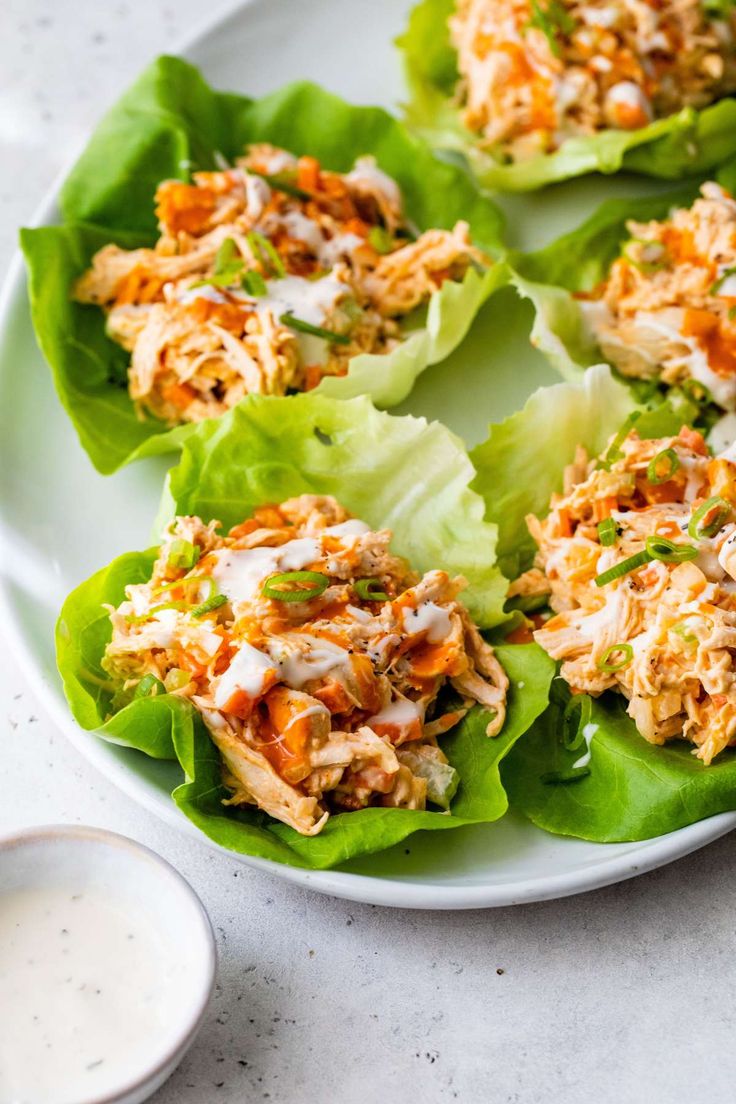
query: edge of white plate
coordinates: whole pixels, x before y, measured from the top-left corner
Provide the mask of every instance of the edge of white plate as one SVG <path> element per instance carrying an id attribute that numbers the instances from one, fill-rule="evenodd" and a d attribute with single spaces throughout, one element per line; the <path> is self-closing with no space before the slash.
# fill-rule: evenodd
<path id="1" fill-rule="evenodd" d="M 212 849 L 293 884 L 352 901 L 384 906 L 418 909 L 453 910 L 507 906 L 566 897 L 599 888 L 648 872 L 686 855 L 736 828 L 736 812 L 719 814 L 659 838 L 643 841 L 636 849 L 573 872 L 498 884 L 465 886 L 431 884 L 331 870 L 310 871 L 227 850 L 203 835 L 170 800 L 164 801 L 132 778 L 129 771 L 106 753 L 104 743 L 77 725 L 69 712 L 59 684 L 51 685 L 40 668 L 15 615 L 4 578 L 0 575 L 0 618 L 5 638 L 13 645 L 15 658 L 46 713 L 83 756 L 113 784 L 160 819 Z M 182 55 L 256 0 L 240 0 L 178 41 L 169 52 Z M 15 292 L 24 284 L 24 264 L 20 249 L 16 249 L 0 290 L 0 330 L 5 330 Z M 79 152 L 77 148 L 62 171 L 58 174 L 29 223 L 33 227 L 49 223 L 56 208 L 56 199 L 62 182 Z"/>

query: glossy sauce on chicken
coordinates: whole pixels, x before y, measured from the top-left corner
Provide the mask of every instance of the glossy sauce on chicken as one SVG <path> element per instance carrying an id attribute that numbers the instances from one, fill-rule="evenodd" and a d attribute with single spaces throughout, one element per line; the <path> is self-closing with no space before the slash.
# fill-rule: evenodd
<path id="1" fill-rule="evenodd" d="M 113 633 L 103 663 L 118 688 L 118 705 L 134 696 L 169 692 L 188 699 L 201 715 L 221 754 L 230 804 L 254 804 L 305 835 L 318 834 L 332 812 L 382 805 L 418 809 L 430 804 L 447 809 L 458 784 L 457 774 L 444 756 L 439 741 L 478 702 L 489 710 L 488 736 L 496 735 L 504 724 L 507 676 L 457 598 L 465 583 L 437 569 L 418 576 L 389 549 L 390 531 L 376 531 L 348 514 L 333 498 L 306 495 L 264 508 L 222 537 L 216 521 L 206 524 L 196 517 L 178 517 L 165 536 L 149 582 L 127 586 L 125 602 L 110 611 Z M 453 690 L 452 704 L 443 706 L 444 689 Z"/>
<path id="2" fill-rule="evenodd" d="M 706 765 L 736 738 L 736 451 L 713 458 L 700 434 L 684 427 L 676 437 L 654 440 L 640 439 L 634 429 L 620 441 L 614 439 L 600 459 L 590 461 L 582 448 L 565 474 L 564 493 L 552 497 L 549 513 L 543 520 L 530 515 L 527 525 L 538 546 L 536 566 L 513 585 L 513 593 L 548 595 L 553 615 L 534 632 L 534 638 L 561 666 L 560 673 L 573 691 L 597 696 L 610 689 L 624 694 L 628 711 L 642 736 L 656 745 L 678 737 L 695 744 L 694 752 Z"/>
<path id="3" fill-rule="evenodd" d="M 231 169 L 193 173 L 192 182 L 163 181 L 155 194 L 160 236 L 154 248 L 127 250 L 111 244 L 100 250 L 73 289 L 77 300 L 105 309 L 108 335 L 130 352 L 129 391 L 139 410 L 173 424 L 222 415 L 248 393 L 280 395 L 315 388 L 324 376 L 346 374 L 351 358 L 363 353 L 388 354 L 403 341 L 398 321 L 429 300 L 446 280 L 461 280 L 470 264 L 485 265 L 489 260 L 470 244 L 467 224 L 459 221 L 452 230 L 430 229 L 415 238 L 405 218 L 400 188 L 370 157 L 360 158 L 348 173 L 327 172 L 315 158 L 256 144 Z"/>

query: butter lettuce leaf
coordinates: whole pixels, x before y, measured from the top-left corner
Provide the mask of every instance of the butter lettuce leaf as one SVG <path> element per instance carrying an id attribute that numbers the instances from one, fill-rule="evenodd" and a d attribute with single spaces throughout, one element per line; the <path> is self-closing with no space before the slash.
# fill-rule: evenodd
<path id="1" fill-rule="evenodd" d="M 562 488 L 564 467 L 573 461 L 577 445 L 585 446 L 591 456 L 599 453 L 635 407 L 630 390 L 615 379 L 607 365 L 598 365 L 591 368 L 577 380 L 541 388 L 532 394 L 522 409 L 490 428 L 489 437 L 470 453 L 477 475 L 471 486 L 486 502 L 486 519 L 496 525 L 498 532 L 497 554 L 500 567 L 509 578 L 514 578 L 531 564 L 535 547 L 524 518 L 530 513 L 542 515 L 547 512 L 551 495 Z"/>
<path id="2" fill-rule="evenodd" d="M 480 148 L 477 137 L 463 126 L 453 95 L 458 77 L 456 55 L 449 38 L 447 19 L 454 8 L 454 0 L 422 0 L 411 12 L 406 32 L 399 38 L 411 97 L 406 109 L 407 122 L 434 148 L 455 151 L 465 156 L 482 187 L 519 193 L 592 172 L 610 174 L 623 170 L 671 180 L 704 173 L 736 155 L 736 100 L 725 99 L 700 111 L 689 108 L 633 131 L 608 129 L 594 136 L 567 139 L 557 151 L 517 163 L 503 163 Z"/>
<path id="3" fill-rule="evenodd" d="M 105 475 L 140 457 L 175 449 L 182 435 L 151 416 L 140 422 L 125 391 L 127 354 L 106 337 L 104 314 L 95 307 L 79 305 L 69 298 L 73 281 L 86 269 L 95 251 L 109 241 L 128 248 L 153 245 L 157 236 L 153 199 L 158 182 L 170 178 L 189 179 L 191 171 L 211 169 L 239 155 L 247 143 L 267 141 L 298 153 L 312 153 L 328 168 L 346 172 L 360 155 L 373 155 L 382 169 L 396 179 L 403 193 L 407 218 L 420 231 L 431 227 L 450 228 L 460 219 L 468 221 L 474 242 L 494 259 L 502 256 L 502 219 L 498 210 L 460 167 L 443 162 L 383 109 L 353 106 L 313 84 L 300 81 L 259 100 L 211 90 L 196 69 L 181 59 L 163 56 L 155 61 L 104 117 L 62 189 L 60 203 L 65 225 L 22 230 L 21 243 L 28 269 L 31 313 L 39 344 L 52 369 L 57 391 L 95 467 Z M 471 270 L 460 284 L 448 282 L 432 299 L 425 316 L 407 320 L 407 340 L 389 355 L 355 357 L 347 377 L 324 381 L 320 390 L 340 398 L 367 393 L 382 407 L 404 400 L 422 370 L 448 355 L 463 338 L 484 300 L 508 278 L 501 264 L 482 273 Z"/>
<path id="4" fill-rule="evenodd" d="M 393 548 L 420 570 L 439 567 L 465 575 L 470 584 L 463 597 L 479 625 L 489 627 L 501 623 L 506 584 L 495 564 L 496 527 L 484 519 L 484 501 L 468 487 L 475 473 L 460 442 L 443 426 L 412 417 L 398 418 L 376 411 L 365 397 L 341 402 L 311 393 L 286 399 L 249 398 L 216 423 L 203 423 L 182 442 L 181 460 L 169 477 L 158 524 L 176 513 L 196 513 L 230 527 L 259 504 L 306 492 L 333 494 L 352 512 L 375 526 L 394 530 Z M 78 724 L 106 739 L 179 764 L 183 773 L 172 797 L 184 814 L 217 843 L 236 851 L 301 866 L 324 868 L 391 846 L 418 829 L 444 829 L 498 819 L 508 806 L 498 766 L 515 742 L 545 709 L 555 664 L 536 645 L 502 645 L 496 651 L 511 680 L 507 721 L 496 739 L 484 736 L 488 716 L 478 706 L 441 743 L 461 779 L 449 813 L 376 808 L 333 816 L 319 836 L 307 839 L 258 811 L 224 807 L 219 756 L 198 715 L 188 703 L 171 695 L 120 702 L 100 663 L 112 630 L 104 604 L 120 604 L 127 585 L 149 578 L 155 551 L 125 554 L 77 588 L 65 602 L 57 627 L 57 659 L 67 698 Z"/>
<path id="5" fill-rule="evenodd" d="M 650 744 L 641 736 L 626 713 L 623 698 L 609 692 L 593 702 L 590 717 L 590 758 L 586 767 L 578 767 L 578 776 L 569 781 L 561 781 L 586 754 L 583 741 L 573 752 L 562 744 L 564 696 L 555 694 L 556 700 L 515 746 L 502 766 L 501 777 L 513 807 L 527 816 L 536 825 L 552 833 L 600 842 L 621 842 L 647 839 L 672 831 L 715 814 L 736 809 L 736 752 L 727 749 L 708 768 L 692 754 L 692 746 L 682 741 L 672 741 L 661 747 Z"/>

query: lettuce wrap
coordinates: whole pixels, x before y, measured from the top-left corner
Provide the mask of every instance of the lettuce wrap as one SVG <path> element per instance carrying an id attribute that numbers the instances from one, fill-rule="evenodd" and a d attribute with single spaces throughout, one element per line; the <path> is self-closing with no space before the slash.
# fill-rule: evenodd
<path id="1" fill-rule="evenodd" d="M 736 154 L 736 100 L 723 99 L 699 111 L 689 108 L 635 130 L 608 129 L 589 137 L 576 137 L 565 140 L 557 151 L 515 163 L 504 164 L 479 147 L 477 137 L 462 124 L 454 96 L 459 75 L 454 50 L 450 42 L 447 20 L 454 8 L 454 0 L 422 0 L 411 13 L 406 30 L 397 42 L 403 52 L 410 99 L 405 111 L 408 123 L 435 148 L 454 151 L 465 157 L 482 186 L 501 191 L 524 192 L 592 172 L 608 174 L 626 170 L 670 180 L 706 172 Z"/>
<path id="2" fill-rule="evenodd" d="M 691 754 L 691 745 L 676 740 L 658 747 L 646 742 L 626 713 L 624 697 L 612 692 L 590 700 L 590 715 L 568 708 L 570 694 L 562 680 L 554 680 L 551 704 L 504 760 L 500 774 L 512 806 L 547 831 L 602 842 L 637 840 L 657 836 L 723 811 L 736 809 L 736 751 L 726 750 L 708 768 Z M 583 444 L 591 455 L 598 454 L 633 409 L 631 392 L 614 378 L 606 365 L 590 368 L 578 381 L 539 389 L 520 411 L 491 429 L 489 439 L 470 454 L 478 473 L 472 485 L 486 500 L 486 518 L 498 524 L 498 562 L 510 576 L 531 567 L 535 547 L 523 521 L 527 513 L 546 514 L 551 493 L 562 490 L 563 467 L 572 461 L 576 445 Z M 662 410 L 641 415 L 636 426 L 642 436 L 661 436 L 678 432 L 677 417 Z"/>
<path id="3" fill-rule="evenodd" d="M 297 153 L 311 153 L 330 169 L 347 171 L 358 156 L 370 153 L 402 189 L 407 217 L 420 231 L 430 227 L 451 228 L 460 218 L 468 221 L 475 244 L 493 257 L 501 256 L 501 215 L 461 168 L 442 162 L 386 112 L 376 108 L 354 107 L 309 82 L 295 83 L 260 100 L 212 90 L 193 66 L 173 56 L 157 59 L 104 117 L 61 190 L 60 204 L 64 225 L 22 230 L 21 243 L 28 265 L 31 311 L 38 342 L 52 369 L 56 389 L 94 466 L 106 475 L 132 460 L 173 449 L 190 428 L 170 429 L 152 416 L 140 421 L 125 390 L 128 354 L 106 336 L 103 311 L 71 301 L 70 288 L 99 248 L 110 241 L 126 248 L 153 245 L 157 236 L 153 200 L 158 182 L 171 178 L 188 180 L 192 170 L 212 169 L 241 153 L 247 143 L 268 141 Z M 418 375 L 429 365 L 445 358 L 462 340 L 484 300 L 508 278 L 504 265 L 493 266 L 483 273 L 470 268 L 462 282 L 447 281 L 424 311 L 404 323 L 407 339 L 389 355 L 364 354 L 353 359 L 347 377 L 325 379 L 318 390 L 340 398 L 367 393 L 381 406 L 392 406 L 406 397 Z"/>
<path id="4" fill-rule="evenodd" d="M 249 397 L 216 423 L 201 423 L 182 443 L 181 460 L 168 479 L 158 524 L 178 513 L 218 519 L 230 527 L 258 505 L 306 492 L 333 495 L 370 525 L 394 530 L 393 550 L 407 557 L 418 570 L 439 567 L 465 576 L 470 584 L 462 596 L 477 623 L 484 629 L 502 623 L 506 583 L 495 564 L 496 525 L 484 520 L 484 502 L 469 486 L 475 472 L 460 442 L 441 425 L 410 417 L 398 418 L 376 411 L 365 397 L 343 402 L 313 394 L 284 398 Z M 176 759 L 184 776 L 172 795 L 180 810 L 214 841 L 235 851 L 300 866 L 323 868 L 391 846 L 419 829 L 444 829 L 497 819 L 506 811 L 507 801 L 499 776 L 500 761 L 546 706 L 554 664 L 536 645 L 500 646 L 497 655 L 512 679 L 506 724 L 497 739 L 484 736 L 488 715 L 478 706 L 442 742 L 443 749 L 460 776 L 460 787 L 449 813 L 373 808 L 331 816 L 320 835 L 309 839 L 262 813 L 224 806 L 219 755 L 192 705 L 172 695 L 136 699 L 112 715 L 112 689 L 100 664 L 112 627 L 102 603 L 119 604 L 126 585 L 149 578 L 155 551 L 125 554 L 77 588 L 66 601 L 57 627 L 57 656 L 67 698 L 78 724 L 108 740 L 135 748 L 157 759 Z"/>
<path id="5" fill-rule="evenodd" d="M 673 208 L 690 206 L 699 194 L 699 184 L 692 183 L 656 196 L 610 200 L 605 202 L 579 227 L 534 253 L 515 255 L 513 282 L 520 294 L 531 301 L 536 312 L 531 340 L 565 379 L 574 380 L 587 367 L 604 359 L 575 294 L 593 289 L 607 278 L 610 267 L 631 235 L 626 226 L 630 219 L 639 222 L 666 219 Z M 653 378 L 646 380 L 620 375 L 614 371 L 631 391 L 634 399 L 651 407 L 666 402 L 682 423 L 692 424 L 707 433 L 722 414 L 722 408 L 707 398 L 699 403 L 681 387 L 668 386 Z M 716 174 L 716 180 L 727 188 L 736 175 L 730 164 Z"/>

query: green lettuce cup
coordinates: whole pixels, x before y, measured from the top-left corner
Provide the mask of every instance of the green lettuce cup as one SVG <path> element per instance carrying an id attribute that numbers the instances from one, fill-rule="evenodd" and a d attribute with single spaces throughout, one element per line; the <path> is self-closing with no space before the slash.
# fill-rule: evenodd
<path id="1" fill-rule="evenodd" d="M 479 627 L 503 625 L 506 582 L 495 563 L 496 525 L 484 519 L 484 500 L 469 487 L 476 474 L 461 443 L 441 424 L 378 412 L 365 397 L 339 402 L 312 393 L 288 398 L 249 397 L 216 423 L 201 423 L 182 443 L 181 459 L 169 476 L 157 525 L 163 525 L 175 514 L 193 514 L 231 526 L 264 502 L 277 502 L 301 493 L 330 494 L 370 525 L 394 530 L 393 549 L 420 570 L 438 567 L 464 575 L 470 584 L 461 596 Z M 78 724 L 103 738 L 157 758 L 177 760 L 183 777 L 172 796 L 179 809 L 211 839 L 230 850 L 303 867 L 324 868 L 389 847 L 417 830 L 442 830 L 499 819 L 509 806 L 499 777 L 500 762 L 547 705 L 554 664 L 537 645 L 500 645 L 496 652 L 511 681 L 506 722 L 498 738 L 484 735 L 490 715 L 477 706 L 442 741 L 442 748 L 461 779 L 449 813 L 375 808 L 333 815 L 319 835 L 307 838 L 259 811 L 225 806 L 220 757 L 198 714 L 188 702 L 172 694 L 136 699 L 114 713 L 112 689 L 100 662 L 112 629 L 104 604 L 119 605 L 127 585 L 149 579 L 155 551 L 125 554 L 77 588 L 64 603 L 57 629 L 57 657 L 67 699 Z"/>
<path id="2" fill-rule="evenodd" d="M 548 832 L 600 842 L 619 842 L 651 838 L 724 811 L 736 809 L 736 750 L 725 750 L 708 768 L 691 754 L 692 745 L 677 740 L 658 747 L 647 742 L 626 713 L 623 697 L 610 691 L 595 699 L 585 697 L 585 708 L 570 704 L 570 694 L 563 680 L 554 679 L 549 708 L 515 744 L 501 766 L 501 778 L 512 806 Z M 522 410 L 490 429 L 489 439 L 470 453 L 477 475 L 472 486 L 486 500 L 486 518 L 498 525 L 498 562 L 511 577 L 531 567 L 536 548 L 524 521 L 527 514 L 546 515 L 551 494 L 562 490 L 564 466 L 572 462 L 578 443 L 597 456 L 635 408 L 630 390 L 614 378 L 608 366 L 598 364 L 575 380 L 535 391 Z M 663 411 L 641 414 L 636 424 L 641 436 L 655 437 L 678 433 L 678 419 Z"/>
<path id="3" fill-rule="evenodd" d="M 259 100 L 211 90 L 197 70 L 179 58 L 163 56 L 153 63 L 105 116 L 60 191 L 63 225 L 22 230 L 21 245 L 27 261 L 32 319 L 41 350 L 50 365 L 58 395 L 95 467 L 105 475 L 133 460 L 175 449 L 191 426 L 169 427 L 153 417 L 139 418 L 126 390 L 128 354 L 106 336 L 103 311 L 73 301 L 69 292 L 98 249 L 110 242 L 127 249 L 152 245 L 157 237 L 153 198 L 158 184 L 165 179 L 189 180 L 191 171 L 213 169 L 241 154 L 246 144 L 264 142 L 317 157 L 326 168 L 347 172 L 357 158 L 368 154 L 401 188 L 407 219 L 420 231 L 432 227 L 448 229 L 465 219 L 475 246 L 494 259 L 503 255 L 501 214 L 462 169 L 435 158 L 427 147 L 382 109 L 352 106 L 311 83 L 298 82 Z M 363 354 L 352 359 L 347 376 L 324 379 L 317 390 L 343 399 L 366 393 L 380 406 L 389 407 L 403 400 L 424 368 L 445 358 L 463 339 L 481 305 L 509 277 L 503 263 L 482 271 L 470 266 L 462 281 L 445 281 L 424 311 L 416 311 L 402 322 L 402 343 L 387 355 Z"/>
<path id="4" fill-rule="evenodd" d="M 701 110 L 687 108 L 635 130 L 606 129 L 593 136 L 568 138 L 556 151 L 513 163 L 503 163 L 481 148 L 475 135 L 463 125 L 455 96 L 459 76 L 456 53 L 450 40 L 447 22 L 455 7 L 455 0 L 421 0 L 412 11 L 405 31 L 398 40 L 411 96 L 405 110 L 408 123 L 435 148 L 454 151 L 466 158 L 482 187 L 500 191 L 523 192 L 590 173 L 612 174 L 624 170 L 672 181 L 708 171 L 736 154 L 736 101 L 725 98 Z"/>
<path id="5" fill-rule="evenodd" d="M 579 227 L 534 253 L 516 254 L 512 261 L 515 271 L 512 280 L 520 294 L 531 300 L 535 310 L 535 320 L 530 339 L 565 379 L 575 380 L 588 366 L 605 360 L 578 294 L 590 292 L 607 279 L 612 265 L 632 237 L 628 222 L 642 223 L 667 219 L 674 208 L 689 208 L 700 193 L 700 184 L 692 182 L 660 195 L 606 201 Z M 684 424 L 695 425 L 707 434 L 724 412 L 705 387 L 701 397 L 689 384 L 667 385 L 656 375 L 646 378 L 618 375 L 631 391 L 635 401 L 651 408 L 665 402 Z M 716 173 L 716 181 L 725 187 L 736 182 L 733 168 L 729 164 Z"/>

